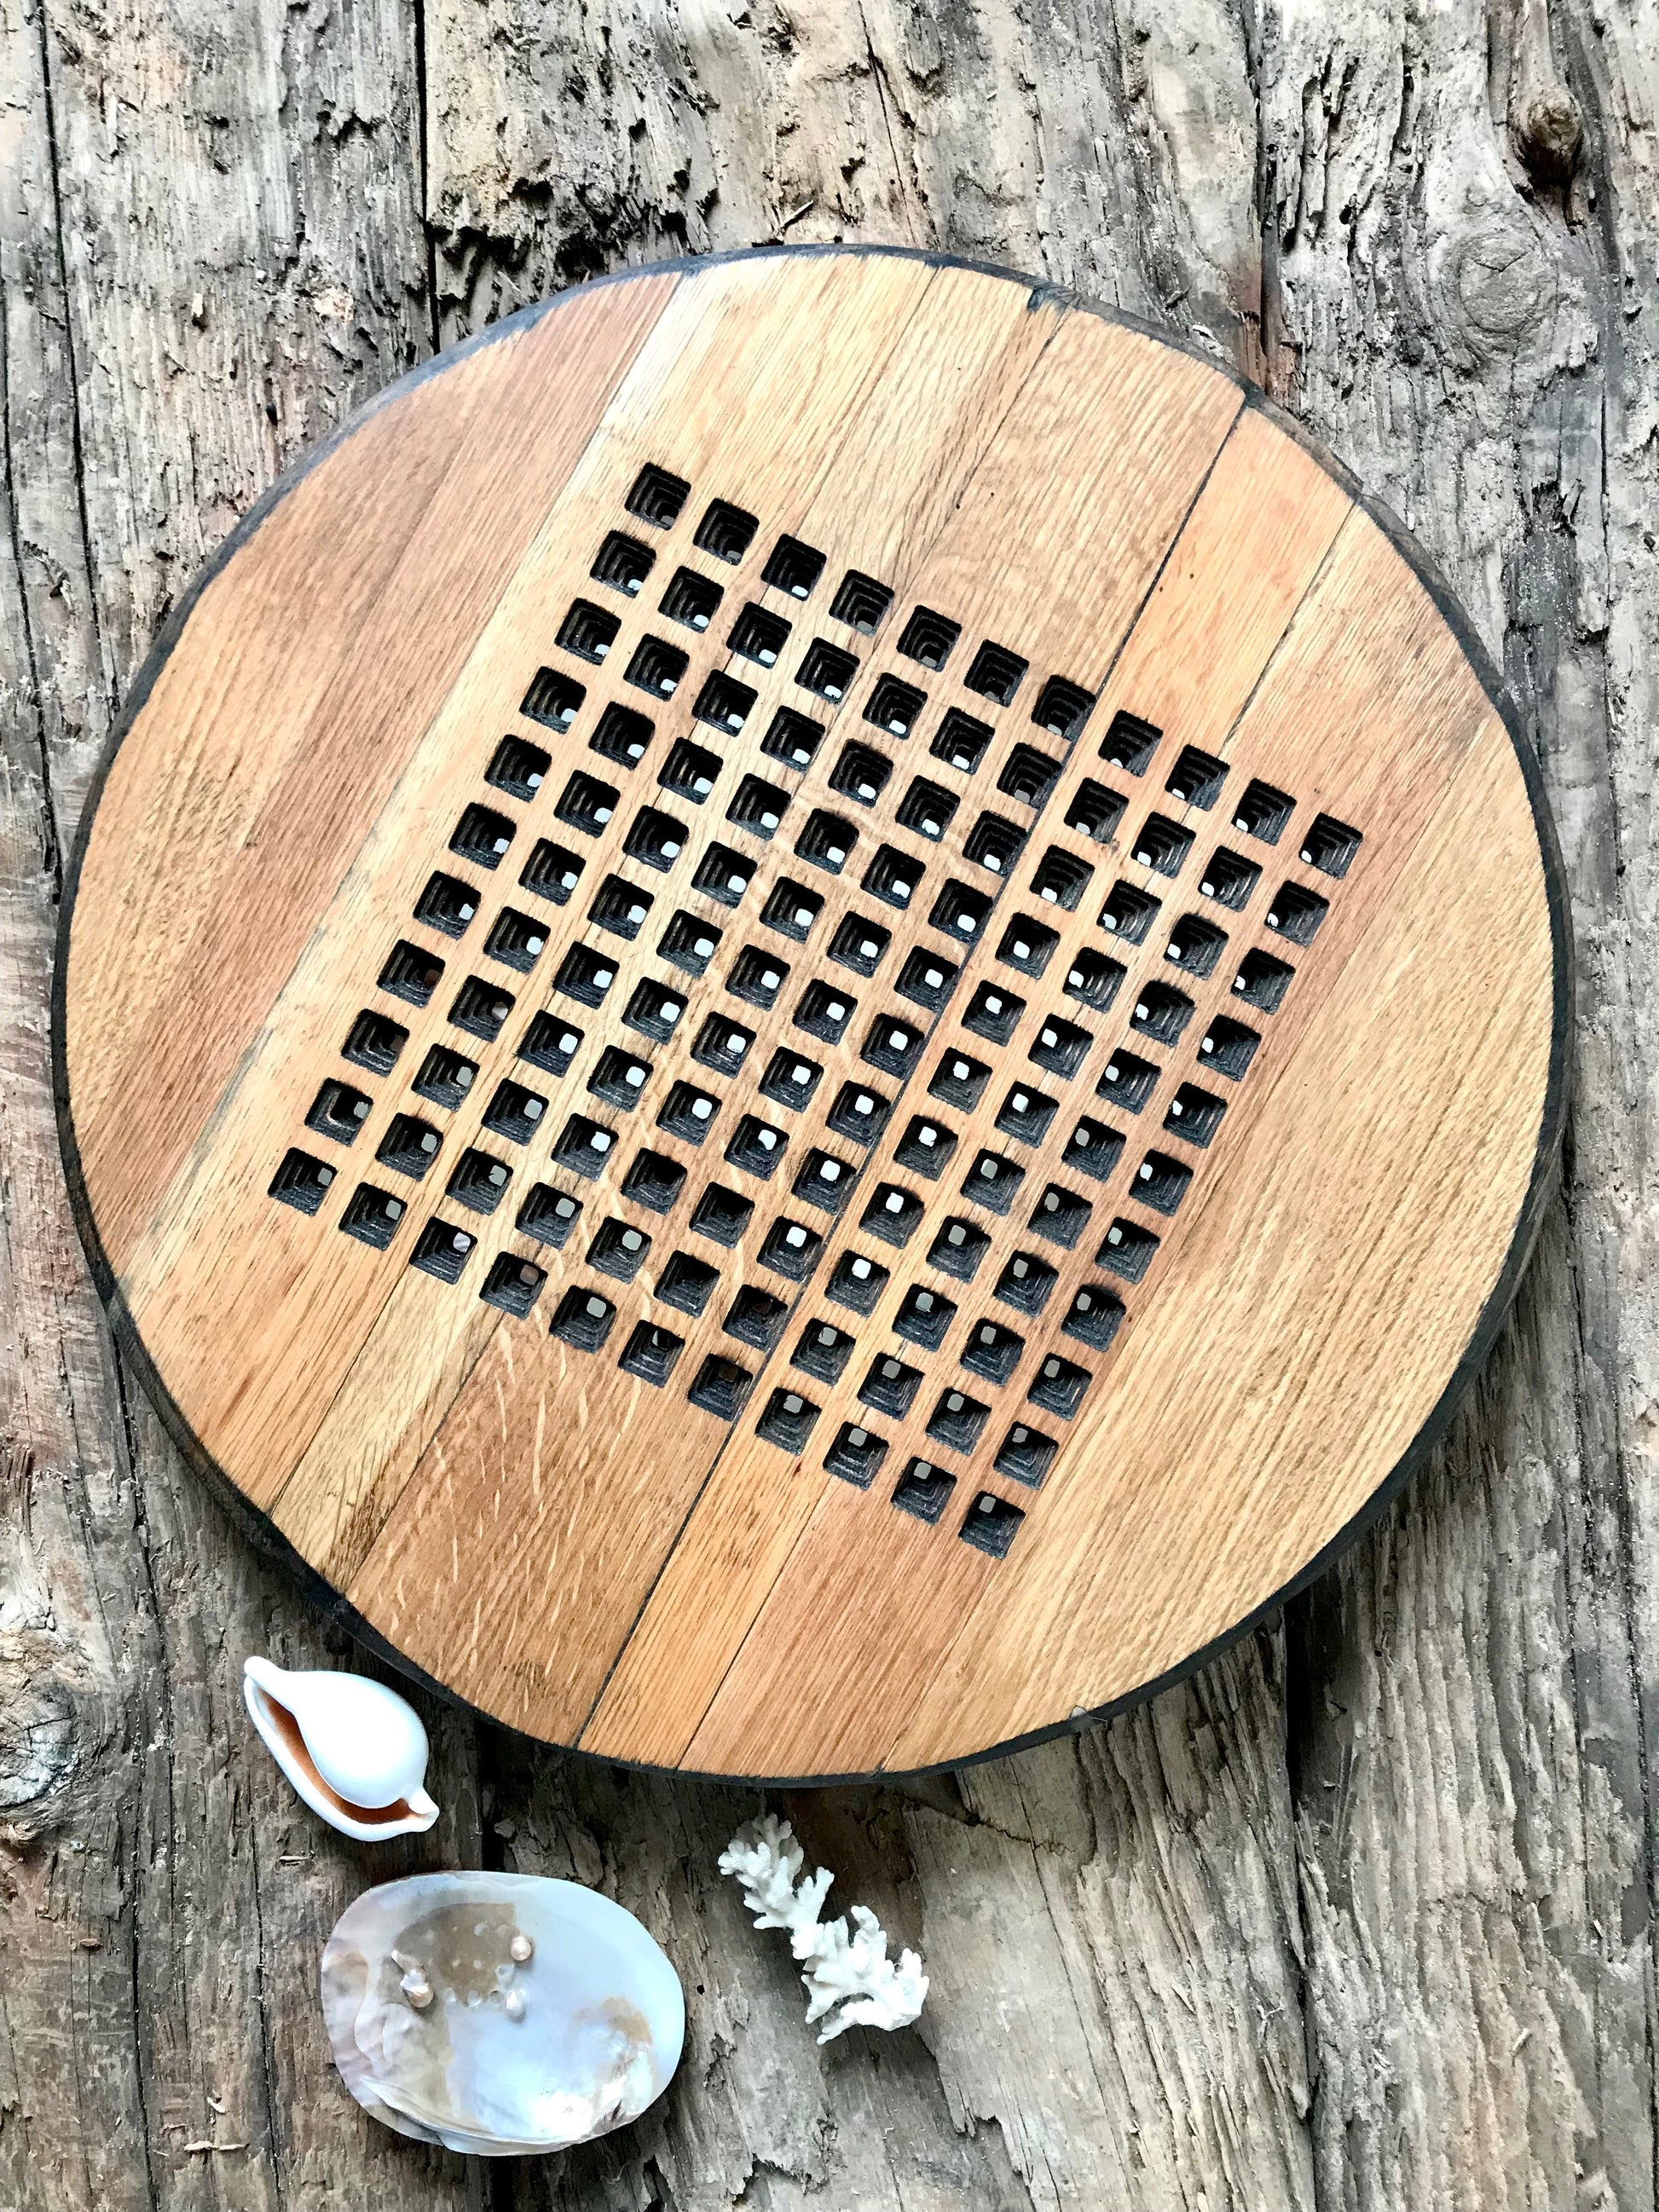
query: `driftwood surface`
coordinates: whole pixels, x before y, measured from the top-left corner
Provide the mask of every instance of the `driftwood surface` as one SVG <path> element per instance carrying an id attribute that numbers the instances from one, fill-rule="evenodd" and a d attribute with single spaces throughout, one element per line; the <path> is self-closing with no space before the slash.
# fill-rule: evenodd
<path id="1" fill-rule="evenodd" d="M 1656 2201 L 1656 1860 L 1649 1735 L 1659 1634 L 1659 1317 L 1650 1282 L 1658 902 L 1651 830 L 1659 658 L 1659 12 L 1652 0 L 1448 0 L 1293 9 L 1280 0 L 966 0 L 931 9 L 896 0 L 0 0 L 0 2206 L 10 2212 L 593 2207 L 616 2212 L 1107 2206 L 1129 2212 L 1646 2207 Z M 754 1936 L 714 1859 L 755 1797 L 561 1759 L 434 1710 L 439 1830 L 371 1859 L 302 1811 L 240 1716 L 240 1660 L 349 1662 L 351 1648 L 250 1550 L 182 1467 L 112 1350 L 75 1241 L 58 1164 L 49 1081 L 47 995 L 61 869 L 94 763 L 138 660 L 194 569 L 283 465 L 397 374 L 520 303 L 603 269 L 785 237 L 922 243 L 1021 266 L 1170 323 L 1255 374 L 1403 516 L 1444 568 L 1510 678 L 1556 805 L 1577 933 L 1577 1091 L 1562 1183 L 1512 1322 L 1445 1449 L 1376 1529 L 1267 1632 L 1120 1723 L 948 1779 L 783 1799 L 810 1849 L 926 1956 L 933 1992 L 918 2031 L 814 2044 L 781 1940 Z M 314 1996 L 318 1949 L 344 1902 L 384 1873 L 449 1862 L 575 1875 L 635 1909 L 673 1954 L 691 2002 L 687 2059 L 671 2096 L 638 2126 L 583 2153 L 491 2170 L 405 2144 L 362 2116 L 330 2071 Z"/>

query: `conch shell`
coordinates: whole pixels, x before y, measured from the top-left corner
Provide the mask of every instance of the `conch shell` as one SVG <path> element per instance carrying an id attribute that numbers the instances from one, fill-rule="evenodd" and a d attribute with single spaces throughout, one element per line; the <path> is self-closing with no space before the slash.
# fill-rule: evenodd
<path id="1" fill-rule="evenodd" d="M 431 1828 L 441 1809 L 423 1788 L 429 1746 L 423 1723 L 406 1700 L 375 1680 L 342 1671 L 285 1671 L 263 1657 L 249 1656 L 244 1665 L 244 1698 L 254 1725 L 302 1800 L 331 1826 L 360 1841 L 375 1841 Z"/>

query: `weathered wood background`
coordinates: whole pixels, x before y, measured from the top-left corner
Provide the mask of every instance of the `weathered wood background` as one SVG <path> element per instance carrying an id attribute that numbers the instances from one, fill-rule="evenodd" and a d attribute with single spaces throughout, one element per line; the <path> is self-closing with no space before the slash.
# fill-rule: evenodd
<path id="1" fill-rule="evenodd" d="M 1656 1860 L 1650 1738 L 1659 1632 L 1659 1284 L 1651 1281 L 1659 910 L 1652 838 L 1659 629 L 1659 12 L 1653 0 L 0 0 L 0 2207 L 9 2212 L 599 2207 L 608 2212 L 1066 2207 L 1145 2212 L 1645 2207 L 1656 2203 Z M 790 1802 L 807 1843 L 926 1954 L 934 1990 L 920 2032 L 815 2046 L 779 1940 L 751 1936 L 714 1857 L 750 1800 L 543 1757 L 434 1713 L 441 1827 L 398 1863 L 492 1863 L 601 1882 L 646 1918 L 685 1978 L 693 2024 L 678 2083 L 644 2124 L 586 2154 L 489 2172 L 405 2145 L 361 2117 L 329 2071 L 313 1993 L 318 1948 L 344 1901 L 386 1869 L 304 1814 L 242 1721 L 237 1675 L 249 1649 L 296 1664 L 349 1656 L 204 1498 L 113 1357 L 74 1240 L 58 1168 L 48 1082 L 47 987 L 62 857 L 123 687 L 189 574 L 285 461 L 410 363 L 546 289 L 623 263 L 779 238 L 917 241 L 1024 266 L 1172 323 L 1256 374 L 1402 514 L 1449 573 L 1513 682 L 1555 799 L 1578 932 L 1577 1089 L 1564 1182 L 1514 1322 L 1450 1447 L 1385 1523 L 1273 1629 L 1121 1725 L 940 1783 Z"/>

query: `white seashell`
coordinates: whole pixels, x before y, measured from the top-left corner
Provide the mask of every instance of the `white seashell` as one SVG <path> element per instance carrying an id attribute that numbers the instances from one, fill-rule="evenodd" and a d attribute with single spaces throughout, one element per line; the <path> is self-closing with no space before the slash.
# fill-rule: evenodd
<path id="1" fill-rule="evenodd" d="M 285 1671 L 263 1657 L 250 1656 L 244 1665 L 244 1694 L 249 1717 L 303 1802 L 336 1829 L 362 1842 L 429 1830 L 441 1810 L 423 1788 L 429 1746 L 422 1723 L 406 1700 L 375 1680 L 342 1671 Z"/>
<path id="2" fill-rule="evenodd" d="M 336 2066 L 351 2094 L 371 2115 L 406 2136 L 480 2155 L 544 2154 L 604 2134 L 635 2118 L 667 2087 L 682 2053 L 685 2013 L 679 1982 L 665 1954 L 631 1913 L 597 1893 L 565 1881 L 484 1871 L 422 1875 L 369 1890 L 346 1909 L 330 1936 L 321 1962 L 321 2002 Z M 406 1986 L 411 1975 L 432 1994 L 418 2008 Z"/>

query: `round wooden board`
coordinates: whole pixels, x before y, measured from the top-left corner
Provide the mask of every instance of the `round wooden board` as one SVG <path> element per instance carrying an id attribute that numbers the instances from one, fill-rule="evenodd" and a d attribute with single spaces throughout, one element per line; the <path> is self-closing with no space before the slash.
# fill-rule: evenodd
<path id="1" fill-rule="evenodd" d="M 1566 924 L 1539 785 L 1467 626 L 1399 532 L 1239 380 L 1150 332 L 1021 279 L 917 254 L 802 249 L 656 269 L 563 295 L 393 388 L 264 501 L 196 586 L 152 654 L 105 768 L 64 901 L 57 1036 L 64 1157 L 100 1287 L 174 1432 L 404 1662 L 514 1727 L 614 1759 L 780 1779 L 914 1769 L 975 1757 L 1140 1695 L 1248 1625 L 1324 1561 L 1437 1435 L 1513 1291 L 1561 1121 Z"/>

